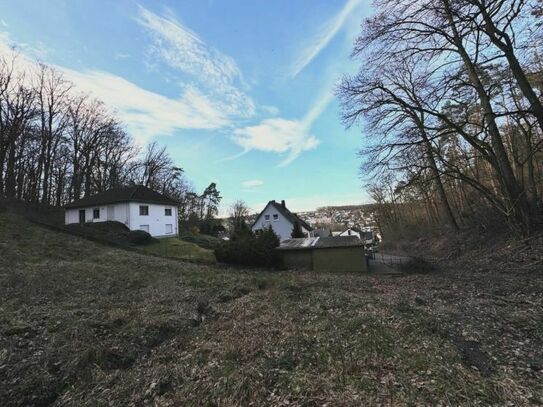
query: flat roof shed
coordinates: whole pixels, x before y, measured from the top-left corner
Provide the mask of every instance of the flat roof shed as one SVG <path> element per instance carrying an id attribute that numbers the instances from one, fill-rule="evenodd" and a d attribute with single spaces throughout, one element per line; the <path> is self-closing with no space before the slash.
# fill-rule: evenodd
<path id="1" fill-rule="evenodd" d="M 285 265 L 285 266 L 291 269 L 302 269 L 318 271 L 352 271 L 356 272 L 367 271 L 365 259 L 363 242 L 357 236 L 337 236 L 335 237 L 314 237 L 285 240 L 278 249 Z"/>

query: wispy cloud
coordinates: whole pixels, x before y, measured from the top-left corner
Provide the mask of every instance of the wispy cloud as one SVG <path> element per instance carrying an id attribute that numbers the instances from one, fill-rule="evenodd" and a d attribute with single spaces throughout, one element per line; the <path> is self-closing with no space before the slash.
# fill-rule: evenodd
<path id="1" fill-rule="evenodd" d="M 115 54 L 114 57 L 115 60 L 120 60 L 130 58 L 130 54 L 126 53 L 119 52 Z"/>
<path id="2" fill-rule="evenodd" d="M 118 116 L 126 126 L 127 131 L 133 136 L 138 143 L 142 144 L 159 135 L 170 135 L 179 129 L 214 129 L 223 127 L 229 124 L 229 120 L 224 113 L 217 109 L 213 102 L 195 88 L 189 87 L 176 99 L 166 97 L 143 88 L 119 76 L 103 71 L 77 71 L 58 66 L 53 67 L 62 72 L 66 78 L 74 83 L 76 91 L 88 93 L 104 102 L 116 111 Z M 34 58 L 26 53 L 26 49 L 20 49 L 17 62 L 19 68 L 28 71 L 35 69 Z M 13 51 L 0 35 L 0 55 L 11 55 Z"/>
<path id="3" fill-rule="evenodd" d="M 169 15 L 160 16 L 139 5 L 139 15 L 136 21 L 151 35 L 153 42 L 149 50 L 153 58 L 158 58 L 169 66 L 187 75 L 198 84 L 201 89 L 205 89 L 206 94 L 220 105 L 220 109 L 228 114 L 243 117 L 250 117 L 255 113 L 254 101 L 242 90 L 244 86 L 243 77 L 239 68 L 233 59 L 207 44 L 193 31 Z"/>
<path id="4" fill-rule="evenodd" d="M 257 125 L 240 128 L 235 130 L 232 138 L 234 142 L 243 148 L 242 155 L 252 150 L 257 150 L 282 154 L 287 154 L 286 158 L 278 165 L 282 166 L 286 166 L 296 159 L 302 152 L 311 150 L 317 147 L 320 142 L 311 132 L 311 128 L 314 122 L 320 115 L 331 101 L 333 97 L 332 93 L 329 91 L 320 96 L 303 118 L 299 120 L 295 120 L 280 118 L 265 119 Z"/>
<path id="5" fill-rule="evenodd" d="M 178 129 L 215 129 L 226 126 L 229 122 L 224 113 L 217 109 L 213 102 L 195 88 L 189 87 L 176 99 L 169 98 L 142 88 L 118 76 L 103 71 L 86 71 L 80 72 L 64 69 L 67 78 L 74 82 L 79 89 L 92 94 L 116 109 L 120 118 L 126 125 L 128 131 L 142 144 L 159 135 L 171 135 Z"/>
<path id="6" fill-rule="evenodd" d="M 260 186 L 264 184 L 265 183 L 261 180 L 257 179 L 252 179 L 254 180 L 248 180 L 241 183 L 242 186 L 246 188 L 252 188 Z"/>
<path id="7" fill-rule="evenodd" d="M 296 77 L 329 43 L 344 25 L 353 11 L 361 4 L 361 0 L 347 0 L 342 9 L 332 18 L 323 25 L 312 40 L 300 52 L 300 56 L 296 60 L 292 67 L 290 74 L 291 77 Z"/>
<path id="8" fill-rule="evenodd" d="M 17 42 L 12 39 L 8 31 L 0 31 L 0 44 L 5 49 L 12 48 L 27 55 L 28 57 L 40 60 L 42 60 L 49 54 L 54 50 L 49 47 L 45 46 L 44 42 L 38 41 L 33 44 L 25 43 L 21 42 Z"/>

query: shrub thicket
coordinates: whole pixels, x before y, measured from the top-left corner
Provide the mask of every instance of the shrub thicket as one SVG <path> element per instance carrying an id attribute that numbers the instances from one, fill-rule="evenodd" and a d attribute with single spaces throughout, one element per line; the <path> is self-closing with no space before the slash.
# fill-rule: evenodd
<path id="1" fill-rule="evenodd" d="M 153 241 L 153 239 L 151 235 L 147 232 L 142 230 L 134 230 L 129 232 L 127 237 L 129 242 L 132 244 L 136 245 L 140 245 L 149 243 Z"/>
<path id="2" fill-rule="evenodd" d="M 233 235 L 229 241 L 225 241 L 218 245 L 215 251 L 216 258 L 220 262 L 239 265 L 275 268 L 280 267 L 280 258 L 275 248 L 279 246 L 280 240 L 270 227 L 264 230 L 258 235 L 253 234 L 250 230 L 243 233 Z"/>

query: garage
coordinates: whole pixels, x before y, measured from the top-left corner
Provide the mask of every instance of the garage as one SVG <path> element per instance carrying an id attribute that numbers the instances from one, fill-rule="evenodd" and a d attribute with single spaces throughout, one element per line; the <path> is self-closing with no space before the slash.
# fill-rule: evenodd
<path id="1" fill-rule="evenodd" d="M 329 271 L 352 272 L 358 272 L 367 271 L 364 253 L 363 242 L 355 236 L 349 236 L 339 237 L 315 237 L 285 240 L 278 249 L 284 264 L 288 269 L 299 270 Z"/>

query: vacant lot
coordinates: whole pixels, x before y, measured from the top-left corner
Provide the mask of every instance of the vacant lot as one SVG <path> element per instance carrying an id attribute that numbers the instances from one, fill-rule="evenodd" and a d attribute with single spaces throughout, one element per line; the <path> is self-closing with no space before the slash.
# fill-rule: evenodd
<path id="1" fill-rule="evenodd" d="M 72 406 L 121 405 L 326 405 L 498 404 L 529 405 L 543 403 L 543 326 L 542 303 L 543 282 L 540 274 L 527 272 L 523 274 L 483 272 L 474 270 L 444 270 L 438 273 L 385 277 L 351 274 L 277 273 L 190 264 L 111 249 L 72 236 L 54 233 L 7 215 L 0 215 L 0 405 Z"/>

